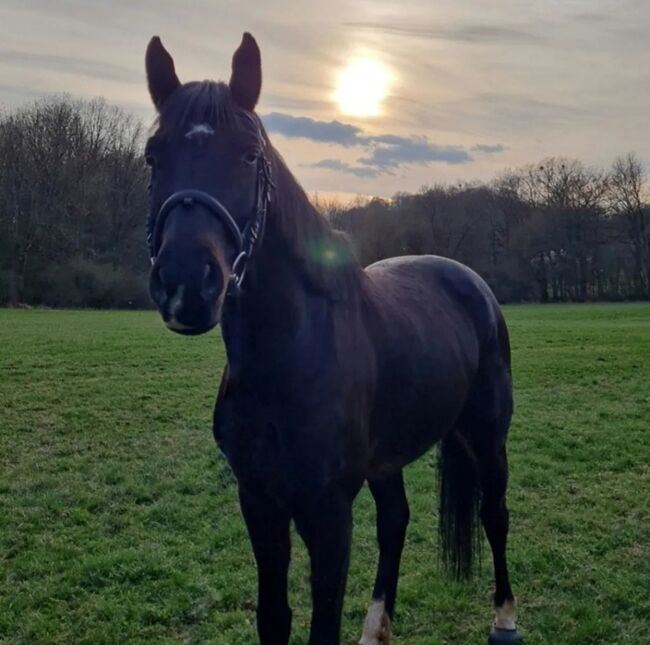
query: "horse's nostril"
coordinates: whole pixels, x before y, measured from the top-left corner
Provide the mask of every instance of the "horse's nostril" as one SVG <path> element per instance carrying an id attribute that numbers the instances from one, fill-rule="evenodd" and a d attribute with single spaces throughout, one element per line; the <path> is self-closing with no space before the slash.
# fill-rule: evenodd
<path id="1" fill-rule="evenodd" d="M 222 284 L 221 273 L 216 265 L 216 264 L 209 262 L 205 264 L 203 271 L 203 279 L 201 291 L 201 296 L 204 301 L 211 301 L 218 297 Z"/>

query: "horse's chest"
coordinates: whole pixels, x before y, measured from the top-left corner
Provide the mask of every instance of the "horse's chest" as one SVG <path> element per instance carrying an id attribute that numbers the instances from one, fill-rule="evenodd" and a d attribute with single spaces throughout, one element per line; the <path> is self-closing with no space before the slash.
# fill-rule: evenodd
<path id="1" fill-rule="evenodd" d="M 214 434 L 219 447 L 228 460 L 238 480 L 250 484 L 260 484 L 273 489 L 276 494 L 281 494 L 284 487 L 282 471 L 282 465 L 286 458 L 285 451 L 278 439 L 271 414 L 259 406 L 254 406 L 252 402 L 238 402 L 226 399 L 216 405 L 214 417 Z"/>
<path id="2" fill-rule="evenodd" d="M 251 399 L 226 396 L 218 400 L 214 416 L 214 432 L 217 443 L 229 462 L 238 481 L 243 485 L 272 497 L 281 504 L 290 506 L 300 497 L 323 489 L 338 476 L 339 466 L 343 461 L 334 436 L 318 432 L 319 440 L 315 440 L 311 425 L 305 418 L 303 424 L 298 423 L 291 413 L 272 405 L 266 406 Z"/>

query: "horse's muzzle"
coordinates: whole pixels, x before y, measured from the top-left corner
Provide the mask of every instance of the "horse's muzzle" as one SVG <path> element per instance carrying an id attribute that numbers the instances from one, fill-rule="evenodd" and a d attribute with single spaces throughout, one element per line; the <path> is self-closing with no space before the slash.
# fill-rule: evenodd
<path id="1" fill-rule="evenodd" d="M 163 255 L 152 268 L 150 279 L 150 293 L 167 327 L 171 330 L 181 334 L 194 335 L 207 332 L 219 323 L 222 295 L 224 284 L 223 273 L 215 262 L 207 262 L 199 269 L 184 276 L 171 265 L 165 262 Z"/>

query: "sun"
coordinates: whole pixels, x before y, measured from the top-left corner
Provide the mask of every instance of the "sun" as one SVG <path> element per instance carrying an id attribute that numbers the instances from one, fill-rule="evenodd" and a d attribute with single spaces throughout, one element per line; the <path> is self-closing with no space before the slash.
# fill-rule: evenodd
<path id="1" fill-rule="evenodd" d="M 350 61 L 348 65 L 339 72 L 336 91 L 334 97 L 340 109 L 343 114 L 360 117 L 373 117 L 381 114 L 381 103 L 387 95 L 390 79 L 390 75 L 384 66 L 376 60 L 371 58 L 357 58 Z"/>

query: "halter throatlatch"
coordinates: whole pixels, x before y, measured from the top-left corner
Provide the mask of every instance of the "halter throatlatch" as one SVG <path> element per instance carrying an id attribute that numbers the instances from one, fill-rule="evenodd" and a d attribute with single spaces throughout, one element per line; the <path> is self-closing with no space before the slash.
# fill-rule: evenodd
<path id="1" fill-rule="evenodd" d="M 268 207 L 271 200 L 271 191 L 274 186 L 272 180 L 270 163 L 264 154 L 260 154 L 257 161 L 256 195 L 254 211 L 242 230 L 226 207 L 216 198 L 204 191 L 191 189 L 177 191 L 167 198 L 158 211 L 150 215 L 147 224 L 147 239 L 151 263 L 155 262 L 160 247 L 162 234 L 167 216 L 175 209 L 182 205 L 188 211 L 196 204 L 204 206 L 207 210 L 224 224 L 235 247 L 236 256 L 232 266 L 227 295 L 239 295 L 249 261 L 253 255 L 256 245 L 261 242 L 264 232 Z"/>

